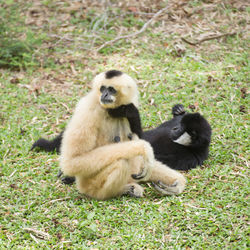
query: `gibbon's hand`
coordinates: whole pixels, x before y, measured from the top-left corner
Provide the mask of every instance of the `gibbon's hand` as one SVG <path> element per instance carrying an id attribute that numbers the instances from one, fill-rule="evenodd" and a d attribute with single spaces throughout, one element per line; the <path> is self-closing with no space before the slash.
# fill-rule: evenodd
<path id="1" fill-rule="evenodd" d="M 137 135 L 140 139 L 142 135 L 142 130 L 140 116 L 139 112 L 136 106 L 132 103 L 129 104 L 125 105 L 118 106 L 120 107 L 113 109 L 108 109 L 108 111 L 109 115 L 115 118 L 120 118 L 124 117 L 128 119 L 132 133 L 138 134 Z"/>
<path id="2" fill-rule="evenodd" d="M 108 109 L 108 111 L 109 115 L 115 118 L 119 118 L 124 117 L 128 118 L 132 115 L 134 114 L 135 110 L 137 110 L 137 108 L 133 105 L 135 104 L 131 103 L 130 104 L 118 106 L 120 107 L 113 109 Z"/>

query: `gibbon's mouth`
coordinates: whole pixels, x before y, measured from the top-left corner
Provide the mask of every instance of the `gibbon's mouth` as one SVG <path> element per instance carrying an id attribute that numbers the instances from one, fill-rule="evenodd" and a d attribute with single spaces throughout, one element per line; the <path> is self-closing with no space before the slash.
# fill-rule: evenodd
<path id="1" fill-rule="evenodd" d="M 104 104 L 109 104 L 113 103 L 113 100 L 111 99 L 101 99 L 101 103 Z"/>

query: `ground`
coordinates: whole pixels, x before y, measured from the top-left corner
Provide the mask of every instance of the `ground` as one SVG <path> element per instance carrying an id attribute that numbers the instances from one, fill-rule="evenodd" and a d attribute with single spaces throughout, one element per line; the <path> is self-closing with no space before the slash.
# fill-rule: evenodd
<path id="1" fill-rule="evenodd" d="M 38 249 L 42 248 L 89 249 L 232 249 L 249 249 L 248 233 L 249 229 L 248 210 L 249 192 L 249 97 L 248 93 L 249 79 L 249 4 L 245 1 L 222 0 L 186 1 L 101 1 L 15 1 L 9 0 L 0 4 L 1 23 L 5 38 L 0 39 L 0 87 L 1 93 L 0 130 L 1 144 L 0 178 L 1 200 L 0 219 L 0 244 L 3 249 Z M 58 169 L 58 156 L 54 153 L 37 152 L 29 151 L 33 142 L 41 136 L 52 138 L 64 128 L 79 98 L 89 91 L 93 77 L 98 73 L 111 69 L 123 70 L 137 80 L 140 92 L 140 112 L 144 129 L 152 128 L 171 117 L 171 106 L 181 102 L 187 110 L 202 113 L 212 125 L 213 133 L 209 158 L 203 166 L 184 173 L 188 181 L 186 188 L 182 195 L 161 197 L 149 184 L 145 186 L 145 197 L 141 199 L 123 197 L 106 201 L 98 201 L 87 198 L 77 192 L 75 185 L 65 187 L 56 176 Z M 114 39 L 139 31 L 152 17 L 153 19 L 143 32 L 126 39 Z M 168 5 L 167 9 L 155 19 L 153 15 Z M 113 41 L 106 46 L 101 46 L 109 41 Z"/>

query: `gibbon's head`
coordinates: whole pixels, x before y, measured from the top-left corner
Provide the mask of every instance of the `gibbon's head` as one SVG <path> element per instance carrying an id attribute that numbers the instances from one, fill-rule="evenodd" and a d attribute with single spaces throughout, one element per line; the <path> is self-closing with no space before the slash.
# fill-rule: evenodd
<path id="1" fill-rule="evenodd" d="M 131 77 L 124 73 L 120 71 L 116 70 L 109 70 L 111 71 L 104 72 L 96 76 L 93 81 L 93 91 L 96 91 L 99 99 L 100 105 L 105 108 L 115 108 L 119 106 L 128 104 L 132 103 L 136 106 L 138 106 L 138 94 L 137 85 L 135 81 Z"/>
<path id="2" fill-rule="evenodd" d="M 171 139 L 176 143 L 180 144 L 184 146 L 190 146 L 199 147 L 208 146 L 211 140 L 211 128 L 209 124 L 205 118 L 198 113 L 190 113 L 192 114 L 188 114 L 184 115 L 179 125 L 174 127 L 171 131 L 170 134 Z"/>

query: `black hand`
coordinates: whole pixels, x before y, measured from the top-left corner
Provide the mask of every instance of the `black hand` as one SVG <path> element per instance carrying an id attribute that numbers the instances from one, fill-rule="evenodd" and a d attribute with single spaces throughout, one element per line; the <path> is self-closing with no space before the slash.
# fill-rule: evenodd
<path id="1" fill-rule="evenodd" d="M 140 139 L 142 134 L 141 122 L 139 112 L 138 110 L 133 103 L 129 103 L 131 104 L 123 105 L 122 105 L 115 109 L 108 109 L 108 111 L 109 115 L 113 117 L 118 118 L 124 117 L 128 119 L 132 133 L 133 133 L 137 134 Z"/>
<path id="2" fill-rule="evenodd" d="M 122 105 L 117 108 L 113 109 L 108 109 L 108 112 L 111 117 L 116 118 L 126 117 L 126 106 L 128 105 Z"/>

